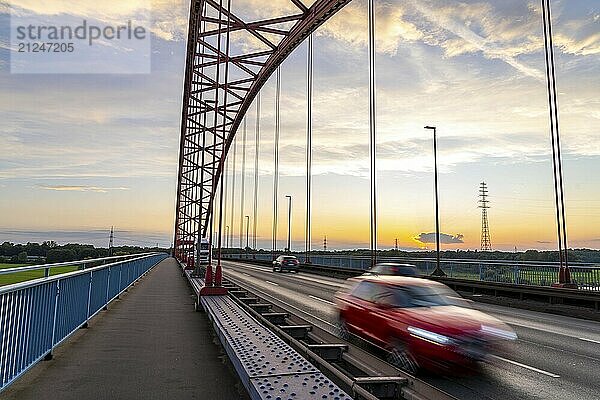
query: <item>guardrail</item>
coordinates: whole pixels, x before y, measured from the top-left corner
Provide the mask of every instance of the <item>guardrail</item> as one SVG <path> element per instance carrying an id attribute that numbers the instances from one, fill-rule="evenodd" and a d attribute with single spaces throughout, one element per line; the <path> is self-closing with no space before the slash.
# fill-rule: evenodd
<path id="1" fill-rule="evenodd" d="M 0 269 L 0 275 L 5 275 L 26 272 L 44 270 L 44 276 L 46 277 L 50 276 L 50 272 L 52 268 L 77 267 L 80 269 L 85 269 L 93 266 L 102 265 L 111 262 L 115 262 L 147 255 L 153 254 L 155 253 L 142 253 L 138 254 L 115 256 L 92 259 L 87 259 L 68 262 L 64 262 L 47 264 L 22 266 L 23 267 L 8 268 Z"/>
<path id="2" fill-rule="evenodd" d="M 545 263 L 521 261 L 497 260 L 476 260 L 442 259 L 439 264 L 448 277 L 477 281 L 537 286 L 550 286 L 558 280 L 559 263 Z M 310 259 L 312 265 L 326 266 L 361 271 L 365 271 L 371 267 L 371 258 L 362 256 L 335 256 L 313 255 Z M 572 263 L 570 266 L 572 282 L 577 284 L 579 289 L 585 290 L 600 291 L 600 266 L 587 263 Z M 414 264 L 421 275 L 430 275 L 436 267 L 436 260 L 432 258 L 386 257 L 378 257 L 378 262 L 397 262 Z M 264 261 L 272 261 L 271 254 L 258 253 L 250 254 L 223 254 L 227 258 L 254 259 Z M 303 254 L 293 254 L 299 259 L 302 264 L 307 260 Z"/>
<path id="3" fill-rule="evenodd" d="M 512 304 L 513 306 L 540 311 L 573 316 L 600 321 L 600 316 L 598 312 L 600 308 L 600 291 L 572 289 L 498 282 L 480 281 L 460 278 L 425 276 L 426 278 L 439 281 L 463 293 L 468 293 L 472 296 L 488 295 L 496 297 L 519 300 L 519 304 Z M 311 273 L 340 278 L 347 278 L 361 275 L 365 271 L 358 269 L 313 264 L 303 264 L 303 271 Z M 271 265 L 271 257 L 259 257 L 255 259 L 228 255 L 229 259 L 238 260 L 242 262 Z M 552 307 L 555 305 L 564 305 L 577 307 L 564 309 Z"/>
<path id="4" fill-rule="evenodd" d="M 108 264 L 0 287 L 0 392 L 12 383 L 43 358 L 51 358 L 52 350 L 64 341 L 79 328 L 85 326 L 90 319 L 124 291 L 135 281 L 169 255 L 162 253 L 149 253 L 144 255 L 130 256 L 125 260 L 113 262 Z M 12 273 L 27 270 L 53 268 L 68 265 L 81 265 L 83 261 L 75 262 L 16 268 L 1 273 Z M 95 259 L 84 262 L 100 262 L 105 259 Z M 120 257 L 109 257 L 107 261 L 114 261 Z"/>

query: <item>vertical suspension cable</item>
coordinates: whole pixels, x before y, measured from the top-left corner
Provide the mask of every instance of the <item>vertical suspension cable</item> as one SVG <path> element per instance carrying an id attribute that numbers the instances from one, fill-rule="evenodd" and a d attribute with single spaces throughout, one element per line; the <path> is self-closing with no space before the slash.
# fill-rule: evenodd
<path id="1" fill-rule="evenodd" d="M 545 0 L 541 0 L 542 10 L 545 59 L 547 86 L 547 90 L 549 110 L 549 115 L 551 139 L 553 170 L 553 177 L 555 201 L 555 207 L 557 227 L 557 234 L 559 253 L 560 266 L 562 267 L 564 260 L 563 261 L 562 240 L 562 234 L 560 220 L 560 208 L 559 201 L 556 162 L 556 160 L 554 126 L 554 120 L 552 96 L 552 91 L 550 67 L 548 48 L 547 14 Z"/>
<path id="2" fill-rule="evenodd" d="M 243 236 L 244 228 L 243 230 L 244 218 L 245 192 L 245 177 L 246 151 L 247 129 L 247 124 L 246 117 L 244 117 L 243 122 L 242 148 L 242 156 L 241 179 L 240 210 L 239 239 L 239 243 L 240 249 L 243 249 Z"/>
<path id="3" fill-rule="evenodd" d="M 280 125 L 280 88 L 281 84 L 280 80 L 280 67 L 278 67 L 276 71 L 276 89 L 275 132 L 274 155 L 274 178 L 273 201 L 273 220 L 272 243 L 272 254 L 273 258 L 277 249 L 277 239 L 278 217 L 278 213 L 279 169 L 279 147 Z"/>
<path id="4" fill-rule="evenodd" d="M 368 0 L 368 41 L 369 63 L 369 123 L 370 139 L 369 143 L 370 153 L 370 240 L 371 260 L 374 265 L 377 260 L 377 207 L 376 184 L 377 173 L 376 172 L 376 90 L 375 86 L 376 82 L 375 77 L 375 19 L 374 0 Z"/>
<path id="5" fill-rule="evenodd" d="M 219 168 L 220 176 L 219 208 L 218 231 L 218 261 L 217 270 L 215 273 L 215 284 L 221 286 L 221 269 L 223 229 L 224 207 L 224 169 L 226 157 L 225 149 L 228 121 L 227 111 L 229 67 L 230 39 L 230 18 L 231 0 L 227 0 L 227 15 L 225 45 L 224 87 L 223 105 L 222 114 L 222 126 L 221 149 Z M 215 124 L 215 131 L 218 129 Z M 221 39 L 219 34 L 219 43 Z M 219 82 L 217 78 L 217 83 Z"/>
<path id="6" fill-rule="evenodd" d="M 255 154 L 254 177 L 254 193 L 253 216 L 253 248 L 255 252 L 257 249 L 257 227 L 258 205 L 259 176 L 259 156 L 260 134 L 260 113 L 261 103 L 260 92 L 259 92 L 256 99 L 256 113 L 255 136 Z M 257 256 L 254 254 L 254 258 Z"/>
<path id="7" fill-rule="evenodd" d="M 194 262 L 194 274 L 197 275 L 201 274 L 199 259 L 202 235 L 203 235 L 202 228 L 202 201 L 195 206 L 193 215 L 197 215 L 196 256 Z M 202 138 L 202 151 L 195 154 L 194 158 L 196 165 L 200 165 L 200 182 L 204 182 L 204 176 L 205 154 L 204 149 L 206 145 L 206 133 L 207 111 L 202 114 L 201 132 Z M 200 13 L 201 16 L 200 31 L 204 32 L 206 28 L 206 23 L 204 20 L 206 13 L 206 4 L 202 3 Z M 194 199 L 202 199 L 203 194 L 203 190 L 202 186 L 194 185 L 192 189 Z M 200 59 L 202 64 L 201 71 L 201 76 L 200 85 L 204 85 L 204 56 Z M 207 109 L 207 101 L 201 93 L 199 100 L 201 108 Z M 198 167 L 192 172 L 192 182 L 198 182 Z M 191 249 L 186 251 L 186 259 L 190 256 L 194 257 L 193 244 Z M 193 221 L 190 219 L 188 231 L 193 232 Z M 204 55 L 205 46 L 203 42 L 200 51 Z M 190 244 L 183 244 L 187 247 Z M 189 237 L 184 240 L 189 240 Z"/>
<path id="8" fill-rule="evenodd" d="M 307 131 L 306 154 L 306 210 L 305 233 L 305 262 L 310 264 L 311 240 L 311 228 L 312 194 L 312 112 L 313 78 L 313 34 L 311 33 L 308 39 L 307 60 Z"/>
<path id="9" fill-rule="evenodd" d="M 570 283 L 570 275 L 568 272 L 568 249 L 564 195 L 564 187 L 559 129 L 558 106 L 555 66 L 552 33 L 550 4 L 549 0 L 541 0 L 542 6 L 545 58 L 550 124 L 552 150 L 553 174 L 558 242 L 561 271 L 559 278 L 560 283 Z M 567 269 L 566 276 L 563 267 Z"/>
<path id="10" fill-rule="evenodd" d="M 568 267 L 568 246 L 567 239 L 566 216 L 564 197 L 564 183 L 562 167 L 562 162 L 560 138 L 559 127 L 558 104 L 556 81 L 556 73 L 553 46 L 553 39 L 551 17 L 551 13 L 550 0 L 546 0 L 547 5 L 548 27 L 549 46 L 551 65 L 553 93 L 554 117 L 556 144 L 558 171 L 559 194 L 560 200 L 561 210 L 562 226 L 563 246 L 565 254 L 564 257 L 564 263 L 565 267 Z"/>
<path id="11" fill-rule="evenodd" d="M 230 160 L 227 158 L 225 158 L 224 163 L 224 168 L 222 172 L 223 177 L 222 178 L 224 188 L 223 209 L 223 218 L 226 224 L 227 222 L 227 216 L 229 211 L 228 208 L 229 182 L 229 168 Z M 229 248 L 229 240 L 228 242 L 229 236 L 227 231 L 224 236 L 225 236 L 223 240 L 225 241 L 225 248 Z M 221 156 L 224 157 L 224 155 Z"/>
<path id="12" fill-rule="evenodd" d="M 232 178 L 231 199 L 231 203 L 230 207 L 231 211 L 230 220 L 229 242 L 232 248 L 234 246 L 233 242 L 234 234 L 234 226 L 235 204 L 235 197 L 236 175 L 236 171 L 237 167 L 236 163 L 237 143 L 237 137 L 235 137 L 233 141 L 233 159 Z"/>
<path id="13" fill-rule="evenodd" d="M 220 74 L 222 59 L 221 54 L 221 38 L 223 22 L 222 21 L 222 4 L 223 0 L 219 0 L 219 4 L 217 28 L 217 48 L 215 78 L 216 85 L 214 90 L 213 117 L 213 125 L 212 137 L 213 139 L 211 144 L 214 148 L 213 158 L 212 162 L 214 163 L 214 157 L 216 157 L 218 131 L 217 127 L 218 123 L 219 95 L 220 79 Z M 209 214 L 211 219 L 209 236 L 214 245 L 214 225 L 215 221 L 214 217 L 215 211 L 215 203 L 217 190 L 219 182 L 217 179 L 218 174 L 213 167 L 212 186 L 212 193 L 216 193 L 211 198 L 209 202 Z M 209 254 L 209 262 L 206 273 L 205 281 L 207 286 L 211 286 L 213 277 L 212 274 L 212 264 L 213 254 L 212 250 Z M 205 152 L 206 147 L 204 147 L 202 152 Z M 219 160 L 219 166 L 222 164 Z"/>

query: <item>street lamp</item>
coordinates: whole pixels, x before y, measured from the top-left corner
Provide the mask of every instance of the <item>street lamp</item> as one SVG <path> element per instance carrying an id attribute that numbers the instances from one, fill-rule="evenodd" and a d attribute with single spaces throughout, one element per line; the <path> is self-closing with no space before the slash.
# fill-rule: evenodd
<path id="1" fill-rule="evenodd" d="M 247 257 L 245 258 L 248 258 L 249 239 L 249 216 L 247 215 L 245 216 L 246 220 L 246 253 Z"/>
<path id="2" fill-rule="evenodd" d="M 291 195 L 287 195 L 284 197 L 288 198 L 288 230 L 287 247 L 286 251 L 289 252 L 291 251 L 291 211 L 292 197 Z"/>
<path id="3" fill-rule="evenodd" d="M 424 129 L 433 130 L 433 143 L 434 165 L 434 176 L 435 198 L 435 207 L 436 229 L 436 267 L 432 274 L 432 275 L 437 276 L 444 276 L 446 275 L 440 267 L 440 240 L 439 217 L 439 210 L 438 187 L 438 180 L 437 157 L 437 143 L 436 126 L 425 126 Z"/>

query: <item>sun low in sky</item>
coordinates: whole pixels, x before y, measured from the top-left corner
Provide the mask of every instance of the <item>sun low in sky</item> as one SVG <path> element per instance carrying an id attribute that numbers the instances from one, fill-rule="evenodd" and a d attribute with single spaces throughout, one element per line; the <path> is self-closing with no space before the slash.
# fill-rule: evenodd
<path id="1" fill-rule="evenodd" d="M 137 243 L 169 245 L 172 240 L 189 1 L 178 0 L 146 1 L 14 1 L 0 4 L 0 162 L 0 240 L 24 242 L 40 238 L 77 241 L 72 232 L 81 232 L 81 240 L 106 245 L 110 225 L 120 227 Z M 432 135 L 422 126 L 437 125 L 440 174 L 440 208 L 443 248 L 478 249 L 482 219 L 477 204 L 479 183 L 485 181 L 489 187 L 491 247 L 503 250 L 556 247 L 550 140 L 540 8 L 539 1 L 376 1 L 378 176 L 379 248 L 393 248 L 396 238 L 403 249 L 432 248 L 434 225 Z M 313 127 L 313 248 L 318 248 L 326 234 L 329 248 L 369 247 L 368 73 L 366 1 L 354 0 L 315 32 Z M 569 243 L 571 247 L 600 248 L 600 8 L 597 1 L 552 1 Z M 115 25 L 149 15 L 150 56 L 135 61 L 150 67 L 132 73 L 100 73 L 109 58 L 121 59 L 133 50 L 102 39 L 105 58 L 93 60 L 77 73 L 11 73 L 11 63 L 19 49 L 10 40 L 11 15 L 52 24 L 81 21 Z M 306 76 L 306 44 L 300 45 L 282 65 L 281 130 L 280 245 L 283 249 L 287 226 L 285 195 L 293 195 L 292 238 L 298 249 L 303 248 L 305 200 Z M 259 247 L 270 247 L 271 238 L 275 104 L 275 86 L 272 78 L 262 90 L 258 239 Z M 291 1 L 232 0 L 233 12 L 255 20 L 294 11 Z M 252 211 L 255 104 L 248 113 L 246 214 Z M 239 242 L 241 141 L 238 136 L 236 203 L 231 230 Z M 232 183 L 233 159 L 229 155 L 227 180 Z M 233 46 L 254 45 L 234 40 Z M 225 221 L 230 226 L 230 206 Z"/>

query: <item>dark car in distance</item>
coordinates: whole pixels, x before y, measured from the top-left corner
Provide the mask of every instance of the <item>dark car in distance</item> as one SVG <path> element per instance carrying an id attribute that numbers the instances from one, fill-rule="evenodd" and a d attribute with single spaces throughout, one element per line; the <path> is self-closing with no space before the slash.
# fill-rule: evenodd
<path id="1" fill-rule="evenodd" d="M 298 259 L 294 256 L 280 255 L 273 263 L 273 272 L 278 272 L 291 271 L 298 272 L 300 265 Z"/>

